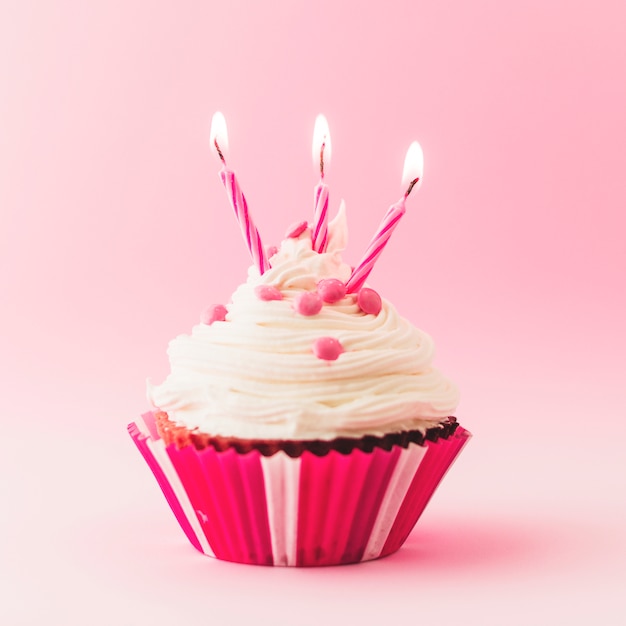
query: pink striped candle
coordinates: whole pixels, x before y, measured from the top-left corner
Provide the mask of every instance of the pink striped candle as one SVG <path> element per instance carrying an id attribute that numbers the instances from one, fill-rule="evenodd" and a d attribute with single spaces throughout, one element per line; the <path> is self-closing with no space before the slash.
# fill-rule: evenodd
<path id="1" fill-rule="evenodd" d="M 245 197 L 234 172 L 227 167 L 223 151 L 227 149 L 228 143 L 226 122 L 224 117 L 220 112 L 216 112 L 213 117 L 211 128 L 211 141 L 221 161 L 223 166 L 220 172 L 220 176 L 230 202 L 240 226 L 242 234 L 255 265 L 262 275 L 270 266 L 259 233 L 250 215 Z"/>
<path id="2" fill-rule="evenodd" d="M 314 130 L 312 147 L 314 165 L 319 158 L 320 172 L 320 181 L 314 190 L 314 222 L 312 232 L 312 248 L 319 253 L 325 252 L 328 241 L 328 209 L 329 195 L 328 186 L 324 183 L 325 163 L 327 167 L 330 160 L 331 150 L 330 134 L 326 118 L 320 114 L 316 119 Z"/>
<path id="3" fill-rule="evenodd" d="M 387 244 L 395 228 L 405 212 L 406 199 L 414 187 L 420 185 L 423 172 L 423 154 L 421 148 L 417 142 L 413 142 L 409 148 L 405 160 L 403 179 L 403 183 L 409 182 L 409 186 L 403 197 L 395 204 L 390 207 L 383 219 L 378 229 L 359 264 L 354 269 L 346 285 L 347 293 L 354 293 L 360 290 L 373 268 L 378 258 Z"/>

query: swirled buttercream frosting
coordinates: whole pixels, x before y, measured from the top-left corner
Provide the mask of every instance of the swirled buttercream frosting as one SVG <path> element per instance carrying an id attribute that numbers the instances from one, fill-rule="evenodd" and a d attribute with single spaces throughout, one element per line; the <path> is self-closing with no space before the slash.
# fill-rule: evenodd
<path id="1" fill-rule="evenodd" d="M 351 275 L 351 268 L 340 259 L 347 239 L 343 209 L 329 227 L 329 243 L 325 253 L 313 251 L 310 228 L 287 238 L 269 260 L 271 267 L 261 275 L 253 266 L 249 271 L 247 281 L 235 290 L 230 303 L 219 309 L 220 315 L 210 314 L 187 335 L 181 335 L 170 342 L 168 352 L 172 371 L 161 385 L 148 384 L 148 400 L 177 424 L 213 435 L 251 439 L 329 439 L 429 429 L 454 413 L 458 400 L 458 389 L 431 365 L 434 347 L 431 337 L 400 316 L 392 304 L 382 298 L 372 314 L 370 306 L 360 307 L 358 294 L 345 294 L 340 290 Z"/>

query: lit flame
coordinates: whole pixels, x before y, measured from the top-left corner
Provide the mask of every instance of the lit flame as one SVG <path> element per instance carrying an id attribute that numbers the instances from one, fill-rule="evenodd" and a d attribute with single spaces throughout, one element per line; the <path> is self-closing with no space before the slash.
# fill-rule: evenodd
<path id="1" fill-rule="evenodd" d="M 414 186 L 415 189 L 419 188 L 422 184 L 424 161 L 423 151 L 420 145 L 416 140 L 410 146 L 407 152 L 405 159 L 402 180 L 402 185 L 410 185 L 415 179 L 419 179 L 417 183 Z"/>
<path id="2" fill-rule="evenodd" d="M 324 169 L 326 169 L 330 162 L 332 149 L 329 128 L 326 118 L 323 114 L 319 114 L 316 119 L 314 129 L 312 147 L 312 155 L 315 167 L 320 166 L 322 146 L 324 146 L 323 159 Z"/>
<path id="3" fill-rule="evenodd" d="M 210 136 L 210 146 L 223 161 L 223 155 L 228 151 L 228 137 L 226 121 L 224 115 L 218 111 L 214 113 L 212 118 Z M 219 151 L 217 147 L 217 146 L 219 146 Z"/>

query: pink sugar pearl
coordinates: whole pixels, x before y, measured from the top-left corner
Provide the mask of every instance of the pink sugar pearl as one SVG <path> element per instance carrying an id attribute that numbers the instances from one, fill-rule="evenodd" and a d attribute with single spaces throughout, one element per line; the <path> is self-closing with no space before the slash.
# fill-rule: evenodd
<path id="1" fill-rule="evenodd" d="M 325 303 L 334 303 L 345 297 L 346 293 L 346 285 L 341 281 L 335 278 L 321 279 L 317 285 L 317 292 Z"/>
<path id="2" fill-rule="evenodd" d="M 289 227 L 285 235 L 286 238 L 296 238 L 300 236 L 308 226 L 307 221 L 303 221 L 292 225 Z"/>
<path id="3" fill-rule="evenodd" d="M 382 301 L 380 295 L 374 290 L 370 288 L 363 288 L 358 292 L 357 299 L 357 304 L 362 311 L 368 314 L 378 315 L 382 308 Z"/>
<path id="4" fill-rule="evenodd" d="M 323 336 L 314 341 L 312 349 L 316 357 L 323 360 L 333 361 L 337 359 L 344 351 L 343 347 L 338 340 L 332 337 Z"/>
<path id="5" fill-rule="evenodd" d="M 225 321 L 226 315 L 228 311 L 225 306 L 220 304 L 216 304 L 208 307 L 204 310 L 201 316 L 201 323 L 209 325 L 216 321 Z"/>
<path id="6" fill-rule="evenodd" d="M 267 258 L 269 259 L 278 253 L 278 247 L 273 245 L 268 247 L 266 253 Z"/>
<path id="7" fill-rule="evenodd" d="M 276 287 L 269 285 L 257 285 L 254 290 L 255 294 L 260 300 L 264 301 L 283 300 L 283 295 Z"/>
<path id="8" fill-rule="evenodd" d="M 318 314 L 321 310 L 323 305 L 323 301 L 317 293 L 313 292 L 304 292 L 297 295 L 294 300 L 293 305 L 294 310 L 298 313 L 305 316 L 312 316 Z"/>

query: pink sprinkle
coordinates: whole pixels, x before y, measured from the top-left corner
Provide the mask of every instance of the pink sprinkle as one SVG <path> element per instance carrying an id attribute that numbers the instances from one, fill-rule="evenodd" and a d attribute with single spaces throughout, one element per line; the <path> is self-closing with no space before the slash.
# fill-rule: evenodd
<path id="1" fill-rule="evenodd" d="M 346 294 L 346 288 L 343 282 L 335 278 L 321 279 L 317 285 L 317 292 L 325 303 L 334 303 L 342 299 Z"/>
<path id="2" fill-rule="evenodd" d="M 358 292 L 357 299 L 357 303 L 362 311 L 368 314 L 378 315 L 382 308 L 382 303 L 381 298 L 377 292 L 370 288 L 363 288 Z"/>
<path id="3" fill-rule="evenodd" d="M 226 315 L 228 312 L 225 306 L 220 304 L 216 304 L 208 307 L 204 310 L 201 316 L 201 323 L 209 325 L 216 321 L 225 321 Z"/>
<path id="4" fill-rule="evenodd" d="M 300 236 L 308 226 L 307 221 L 303 221 L 298 223 L 291 225 L 288 229 L 285 235 L 286 238 L 296 238 Z"/>
<path id="5" fill-rule="evenodd" d="M 341 344 L 336 338 L 324 336 L 319 338 L 314 341 L 312 349 L 316 357 L 324 360 L 333 361 L 337 359 L 340 354 L 344 352 L 343 346 Z"/>
<path id="6" fill-rule="evenodd" d="M 301 315 L 310 316 L 316 315 L 322 309 L 323 301 L 317 293 L 313 292 L 302 292 L 295 297 L 293 304 L 294 310 Z"/>
<path id="7" fill-rule="evenodd" d="M 278 249 L 277 246 L 269 246 L 266 252 L 267 258 L 269 259 L 273 256 L 278 253 Z"/>
<path id="8" fill-rule="evenodd" d="M 276 287 L 269 285 L 257 285 L 254 290 L 255 294 L 260 300 L 264 301 L 283 300 L 283 295 Z"/>

